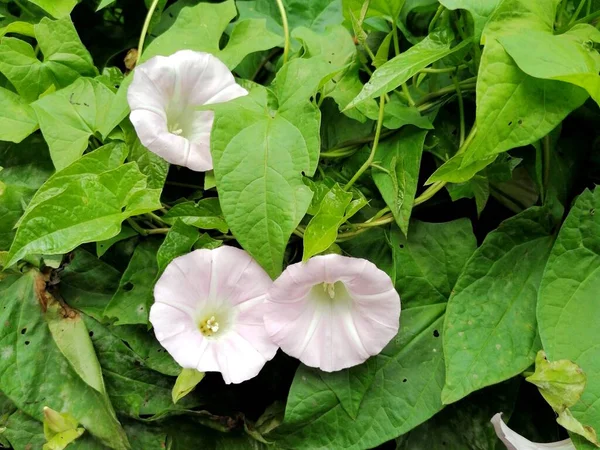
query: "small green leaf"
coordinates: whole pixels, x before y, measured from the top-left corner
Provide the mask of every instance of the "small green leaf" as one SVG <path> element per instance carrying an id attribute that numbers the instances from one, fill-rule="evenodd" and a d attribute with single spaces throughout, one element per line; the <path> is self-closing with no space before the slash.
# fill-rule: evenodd
<path id="1" fill-rule="evenodd" d="M 52 159 L 57 170 L 63 169 L 81 157 L 88 146 L 88 139 L 101 129 L 107 112 L 114 97 L 113 92 L 102 83 L 92 79 L 84 78 L 79 78 L 76 82 L 66 88 L 45 96 L 32 105 L 40 123 L 41 130 L 49 146 Z"/>
<path id="2" fill-rule="evenodd" d="M 19 223 L 17 232 L 9 253 L 7 265 L 11 265 L 24 256 L 35 254 L 63 254 L 86 242 L 105 240 L 118 234 L 120 230 L 122 221 L 131 216 L 145 213 L 160 208 L 159 190 L 147 189 L 146 177 L 140 173 L 135 163 L 130 163 L 111 169 L 107 168 L 124 157 L 123 144 L 109 144 L 85 156 L 79 161 L 57 173 L 45 183 L 31 201 Z"/>
<path id="3" fill-rule="evenodd" d="M 427 132 L 414 127 L 406 127 L 392 138 L 379 144 L 375 157 L 377 165 L 373 167 L 372 172 L 373 179 L 383 198 L 390 209 L 398 225 L 405 234 L 408 232 L 409 222 L 417 189 L 421 158 Z"/>
<path id="4" fill-rule="evenodd" d="M 552 244 L 553 219 L 546 208 L 535 207 L 503 222 L 498 229 L 490 233 L 469 261 L 459 277 L 448 304 L 444 326 L 444 354 L 446 358 L 446 380 L 441 400 L 446 404 L 452 403 L 483 387 L 503 381 L 520 373 L 532 363 L 540 346 L 536 328 L 535 308 L 539 284 Z"/>
<path id="5" fill-rule="evenodd" d="M 33 38 L 35 37 L 34 25 L 32 23 L 20 21 L 9 22 L 6 26 L 0 28 L 0 38 L 9 33 L 19 34 Z"/>
<path id="6" fill-rule="evenodd" d="M 77 428 L 64 431 L 56 434 L 43 445 L 42 450 L 64 450 L 67 446 L 73 442 L 78 438 L 85 432 L 85 428 Z"/>
<path id="7" fill-rule="evenodd" d="M 133 127 L 128 122 L 123 127 L 125 134 L 125 140 L 129 148 L 129 154 L 127 160 L 135 162 L 142 173 L 148 177 L 148 187 L 152 189 L 162 189 L 166 180 L 169 168 L 169 163 L 156 154 L 150 151 L 142 145 Z M 99 129 L 102 129 L 102 125 L 100 125 Z"/>
<path id="8" fill-rule="evenodd" d="M 595 429 L 588 425 L 585 425 L 575 418 L 568 408 L 558 414 L 557 421 L 559 424 L 572 433 L 582 436 L 596 447 L 600 446 Z"/>
<path id="9" fill-rule="evenodd" d="M 102 256 L 115 244 L 119 242 L 130 238 L 139 234 L 129 226 L 123 225 L 120 232 L 115 236 L 109 239 L 101 241 L 96 242 L 96 253 L 98 257 Z"/>
<path id="10" fill-rule="evenodd" d="M 406 0 L 371 0 L 368 4 L 368 8 L 365 17 L 383 16 L 392 21 L 397 19 L 404 5 Z M 347 16 L 351 13 L 360 18 L 366 0 L 342 0 L 344 15 Z"/>
<path id="11" fill-rule="evenodd" d="M 159 273 L 162 273 L 169 263 L 174 259 L 189 252 L 199 238 L 199 234 L 196 228 L 186 224 L 180 220 L 176 220 L 173 224 L 166 236 L 157 253 L 157 260 Z"/>
<path id="12" fill-rule="evenodd" d="M 268 50 L 274 47 L 283 45 L 283 41 L 281 36 L 272 32 L 267 29 L 267 23 L 266 19 L 249 19 L 237 22 L 231 33 L 226 47 L 216 55 L 217 57 L 231 69 L 235 68 L 246 56 L 252 53 L 260 51 Z"/>
<path id="13" fill-rule="evenodd" d="M 453 37 L 445 33 L 434 32 L 419 43 L 376 69 L 371 78 L 359 94 L 345 109 L 352 108 L 366 100 L 374 98 L 393 90 L 408 80 L 420 70 L 437 61 L 470 45 L 471 41 L 464 41 L 454 47 L 451 47 Z"/>
<path id="14" fill-rule="evenodd" d="M 204 378 L 205 374 L 195 369 L 182 369 L 181 373 L 178 376 L 172 391 L 172 399 L 174 404 L 191 392 L 196 386 Z"/>
<path id="15" fill-rule="evenodd" d="M 0 140 L 18 143 L 35 131 L 38 127 L 38 121 L 34 111 L 20 96 L 4 88 L 0 88 Z"/>
<path id="16" fill-rule="evenodd" d="M 202 229 L 216 229 L 224 233 L 228 232 L 229 228 L 223 216 L 218 198 L 214 197 L 200 200 L 198 203 L 190 202 L 185 202 L 174 205 L 163 217 L 164 221 L 172 225 L 179 220 L 188 225 Z"/>
<path id="17" fill-rule="evenodd" d="M 473 17 L 474 27 L 474 41 L 478 42 L 481 36 L 484 26 L 500 2 L 502 0 L 440 0 L 440 4 L 450 10 L 463 9 L 469 11 Z"/>
<path id="18" fill-rule="evenodd" d="M 55 301 L 48 303 L 45 315 L 49 330 L 56 345 L 73 369 L 79 376 L 79 377 L 91 387 L 101 393 L 106 394 L 100 366 L 86 327 L 80 315 L 74 310 L 68 310 Z"/>
<path id="19" fill-rule="evenodd" d="M 345 216 L 347 208 L 353 197 L 352 193 L 344 191 L 336 182 L 332 187 L 323 197 L 321 201 L 317 212 L 308 224 L 305 231 L 303 240 L 304 246 L 303 261 L 307 261 L 311 257 L 328 249 L 336 241 L 339 226 L 346 220 Z"/>
<path id="20" fill-rule="evenodd" d="M 548 361 L 544 351 L 540 350 L 536 357 L 534 374 L 527 377 L 527 381 L 537 386 L 540 392 L 544 398 L 556 413 L 560 413 L 566 409 L 575 405 L 580 399 L 584 391 L 587 379 L 586 375 L 578 365 L 568 360 Z"/>
<path id="21" fill-rule="evenodd" d="M 148 239 L 141 242 L 136 248 L 127 268 L 122 277 L 117 291 L 104 311 L 106 317 L 118 319 L 114 322 L 118 325 L 141 324 L 147 324 L 150 307 L 154 300 L 153 291 L 155 281 L 159 272 L 157 257 L 160 241 L 152 239 Z"/>
<path id="22" fill-rule="evenodd" d="M 79 423 L 75 418 L 68 413 L 60 413 L 48 407 L 44 407 L 43 410 L 44 418 L 43 422 L 44 428 L 44 433 L 47 440 L 51 439 L 56 434 L 64 431 L 73 430 L 78 427 Z"/>
<path id="23" fill-rule="evenodd" d="M 418 108 L 409 106 L 403 103 L 399 100 L 398 96 L 395 95 L 391 97 L 390 102 L 386 103 L 384 111 L 384 119 L 383 123 L 386 128 L 391 129 L 398 129 L 406 125 L 413 125 L 420 128 L 429 130 L 434 128 L 428 117 L 422 116 Z"/>
<path id="24" fill-rule="evenodd" d="M 375 56 L 375 58 L 372 62 L 372 65 L 377 68 L 378 68 L 387 62 L 389 58 L 390 45 L 392 41 L 394 31 L 390 31 L 392 32 L 388 33 L 380 45 Z"/>
<path id="25" fill-rule="evenodd" d="M 196 249 L 214 249 L 220 247 L 224 242 L 220 240 L 214 239 L 207 233 L 202 233 L 192 248 Z"/>

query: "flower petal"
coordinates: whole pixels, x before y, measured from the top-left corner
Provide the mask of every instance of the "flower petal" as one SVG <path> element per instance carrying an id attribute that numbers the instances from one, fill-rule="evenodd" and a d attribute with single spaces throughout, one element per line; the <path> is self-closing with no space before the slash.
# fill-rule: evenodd
<path id="1" fill-rule="evenodd" d="M 502 413 L 496 413 L 491 420 L 497 435 L 503 442 L 506 446 L 508 450 L 575 450 L 575 447 L 570 439 L 545 444 L 541 443 L 535 443 L 528 440 L 508 427 L 501 418 Z"/>
<path id="2" fill-rule="evenodd" d="M 233 75 L 219 59 L 210 54 L 188 50 L 182 50 L 168 57 L 156 56 L 136 68 L 127 96 L 131 111 L 130 117 L 142 144 L 171 163 L 185 166 L 196 171 L 205 171 L 213 168 L 210 152 L 210 133 L 214 117 L 212 111 L 197 111 L 198 106 L 223 102 L 248 94 L 246 90 L 236 84 Z"/>
<path id="3" fill-rule="evenodd" d="M 225 246 L 212 250 L 202 249 L 174 259 L 167 267 L 154 287 L 155 300 L 149 316 L 158 340 L 182 367 L 193 368 L 203 372 L 214 371 L 220 372 L 227 383 L 239 383 L 256 375 L 267 361 L 275 355 L 277 347 L 268 336 L 262 320 L 266 293 L 272 282 L 264 270 L 245 251 L 232 247 Z M 206 327 L 201 332 L 200 325 L 209 318 L 215 321 L 219 328 L 206 335 Z"/>
<path id="4" fill-rule="evenodd" d="M 267 296 L 266 312 L 264 319 L 267 331 L 271 337 L 286 353 L 299 359 L 305 364 L 326 371 L 334 371 L 360 364 L 373 355 L 378 354 L 397 333 L 399 325 L 400 300 L 390 278 L 373 264 L 363 259 L 345 257 L 340 255 L 326 255 L 312 258 L 307 262 L 290 265 L 274 283 Z M 328 289 L 323 283 L 334 285 L 334 298 L 330 299 L 320 289 Z M 339 287 L 338 282 L 344 283 Z"/>

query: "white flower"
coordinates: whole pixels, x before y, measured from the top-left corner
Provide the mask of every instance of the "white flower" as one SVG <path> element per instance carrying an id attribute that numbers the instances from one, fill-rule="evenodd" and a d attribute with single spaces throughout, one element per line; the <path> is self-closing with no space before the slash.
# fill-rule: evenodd
<path id="1" fill-rule="evenodd" d="M 150 59 L 136 68 L 127 95 L 131 111 L 130 118 L 143 145 L 169 162 L 189 168 L 196 171 L 206 171 L 213 168 L 210 150 L 210 136 L 214 115 L 213 111 L 196 111 L 198 106 L 225 102 L 248 94 L 246 90 L 237 85 L 232 74 L 222 62 L 211 54 L 183 49 L 167 57 L 157 56 Z"/>
<path id="2" fill-rule="evenodd" d="M 192 368 L 202 372 L 220 371 L 226 383 L 239 383 L 257 375 L 266 362 L 275 356 L 277 347 L 269 338 L 264 327 L 263 320 L 265 294 L 273 282 L 264 270 L 245 251 L 232 247 L 225 246 L 212 250 L 197 250 L 177 258 L 170 263 L 156 284 L 154 291 L 155 301 L 150 312 L 150 319 L 159 342 L 183 368 Z"/>
<path id="3" fill-rule="evenodd" d="M 504 443 L 508 450 L 575 450 L 575 447 L 570 439 L 546 444 L 540 443 L 535 443 L 528 440 L 508 427 L 501 418 L 502 413 L 496 413 L 491 420 L 497 435 Z"/>
<path id="4" fill-rule="evenodd" d="M 306 365 L 330 372 L 360 364 L 373 355 L 377 355 L 397 333 L 399 325 L 400 309 L 400 299 L 389 276 L 367 260 L 332 254 L 310 258 L 309 262 L 290 265 L 274 283 L 267 296 L 267 311 L 264 318 L 267 331 L 276 344 L 286 353 L 301 360 Z"/>

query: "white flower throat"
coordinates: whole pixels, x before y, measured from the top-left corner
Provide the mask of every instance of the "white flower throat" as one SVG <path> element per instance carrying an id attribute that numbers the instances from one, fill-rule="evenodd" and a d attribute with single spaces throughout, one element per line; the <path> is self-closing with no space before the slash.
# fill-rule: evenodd
<path id="1" fill-rule="evenodd" d="M 214 314 L 207 319 L 200 321 L 199 326 L 201 332 L 204 336 L 211 337 L 220 330 L 220 326 Z"/>

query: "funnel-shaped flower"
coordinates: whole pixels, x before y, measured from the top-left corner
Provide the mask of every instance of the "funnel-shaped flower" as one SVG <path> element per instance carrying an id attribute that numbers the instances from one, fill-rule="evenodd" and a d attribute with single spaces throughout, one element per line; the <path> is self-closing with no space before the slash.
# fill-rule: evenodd
<path id="1" fill-rule="evenodd" d="M 193 368 L 203 372 L 217 371 L 221 373 L 226 383 L 239 383 L 256 376 L 266 362 L 274 357 L 277 349 L 267 335 L 262 318 L 265 304 L 265 295 L 272 282 L 264 270 L 245 251 L 232 247 L 224 246 L 213 250 L 197 250 L 177 258 L 170 263 L 156 284 L 154 291 L 155 301 L 150 312 L 150 319 L 159 342 L 183 368 Z"/>
<path id="2" fill-rule="evenodd" d="M 207 171 L 213 167 L 210 151 L 210 136 L 214 115 L 213 111 L 197 111 L 198 106 L 225 102 L 247 94 L 246 90 L 237 85 L 232 74 L 222 62 L 211 54 L 182 49 L 168 57 L 156 56 L 136 68 L 127 95 L 131 111 L 130 118 L 143 145 L 169 162 L 178 165 L 185 166 L 196 171 Z"/>
<path id="3" fill-rule="evenodd" d="M 400 299 L 389 276 L 367 260 L 332 254 L 310 258 L 309 262 L 290 265 L 274 283 L 267 296 L 267 311 L 264 318 L 267 331 L 276 344 L 286 353 L 301 360 L 306 365 L 330 372 L 360 364 L 373 355 L 378 354 L 389 341 L 397 334 L 400 314 Z"/>
<path id="4" fill-rule="evenodd" d="M 502 414 L 498 412 L 491 420 L 497 435 L 505 445 L 508 450 L 575 450 L 575 447 L 570 439 L 551 443 L 535 443 L 528 440 L 508 427 L 501 418 Z"/>

